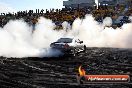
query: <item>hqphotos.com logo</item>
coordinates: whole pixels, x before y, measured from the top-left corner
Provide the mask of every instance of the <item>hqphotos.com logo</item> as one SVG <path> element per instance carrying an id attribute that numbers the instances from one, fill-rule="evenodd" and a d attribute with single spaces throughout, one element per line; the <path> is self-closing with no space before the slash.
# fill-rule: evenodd
<path id="1" fill-rule="evenodd" d="M 84 83 L 128 83 L 130 80 L 130 76 L 128 75 L 86 75 L 86 72 L 82 67 L 81 65 L 78 70 L 79 72 L 79 80 Z"/>

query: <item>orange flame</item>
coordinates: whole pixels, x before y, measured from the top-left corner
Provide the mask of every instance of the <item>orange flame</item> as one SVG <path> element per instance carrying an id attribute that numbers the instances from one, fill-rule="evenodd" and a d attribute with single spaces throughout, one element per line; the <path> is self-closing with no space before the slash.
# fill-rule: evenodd
<path id="1" fill-rule="evenodd" d="M 81 68 L 83 67 L 81 65 L 79 68 L 79 72 L 80 76 L 85 76 L 86 74 L 85 70 Z"/>

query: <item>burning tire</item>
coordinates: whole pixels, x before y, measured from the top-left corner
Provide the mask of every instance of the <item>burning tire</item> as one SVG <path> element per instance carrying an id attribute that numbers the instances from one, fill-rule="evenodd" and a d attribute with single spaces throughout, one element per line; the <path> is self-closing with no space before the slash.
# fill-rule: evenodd
<path id="1" fill-rule="evenodd" d="M 79 74 L 78 75 L 78 79 L 77 80 L 78 84 L 84 84 L 86 81 L 86 77 L 85 79 L 86 72 L 82 67 L 81 65 L 78 70 Z"/>

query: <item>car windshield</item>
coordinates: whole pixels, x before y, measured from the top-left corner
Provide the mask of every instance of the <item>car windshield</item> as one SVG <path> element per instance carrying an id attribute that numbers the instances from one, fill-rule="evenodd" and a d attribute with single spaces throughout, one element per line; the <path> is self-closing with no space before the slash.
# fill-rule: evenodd
<path id="1" fill-rule="evenodd" d="M 61 38 L 56 42 L 67 43 L 72 43 L 72 40 L 74 39 L 68 38 Z"/>

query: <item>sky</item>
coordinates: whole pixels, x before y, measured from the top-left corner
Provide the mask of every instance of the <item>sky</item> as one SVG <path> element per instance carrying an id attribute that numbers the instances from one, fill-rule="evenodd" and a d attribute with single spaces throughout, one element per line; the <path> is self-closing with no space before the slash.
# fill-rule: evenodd
<path id="1" fill-rule="evenodd" d="M 63 1 L 67 1 L 65 0 L 0 0 L 0 13 L 5 12 L 10 12 L 14 11 L 12 12 L 26 10 L 33 9 L 31 10 L 39 9 L 43 9 L 58 8 L 62 8 L 63 6 Z"/>

